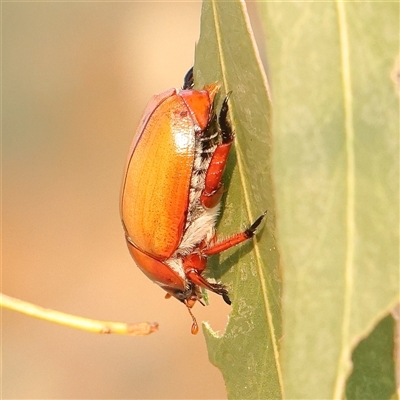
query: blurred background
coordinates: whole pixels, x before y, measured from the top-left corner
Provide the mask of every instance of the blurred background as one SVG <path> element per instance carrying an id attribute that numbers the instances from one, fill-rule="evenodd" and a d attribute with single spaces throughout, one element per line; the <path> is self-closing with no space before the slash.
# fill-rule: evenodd
<path id="1" fill-rule="evenodd" d="M 2 398 L 41 398 L 224 399 L 226 395 L 223 379 L 218 369 L 209 363 L 203 334 L 190 335 L 191 319 L 185 307 L 174 299 L 165 300 L 163 291 L 149 280 L 136 268 L 127 251 L 119 215 L 119 193 L 123 169 L 132 137 L 146 103 L 153 94 L 181 85 L 184 74 L 193 63 L 195 43 L 199 36 L 201 2 L 73 2 L 8 2 L 2 4 L 2 154 L 3 158 L 2 235 L 2 292 L 45 307 L 90 318 L 130 322 L 157 321 L 160 325 L 160 331 L 147 337 L 100 336 L 48 323 L 6 310 L 2 310 Z M 210 307 L 195 306 L 194 312 L 199 322 L 207 319 L 215 330 L 223 330 L 230 310 L 219 297 L 210 295 Z"/>

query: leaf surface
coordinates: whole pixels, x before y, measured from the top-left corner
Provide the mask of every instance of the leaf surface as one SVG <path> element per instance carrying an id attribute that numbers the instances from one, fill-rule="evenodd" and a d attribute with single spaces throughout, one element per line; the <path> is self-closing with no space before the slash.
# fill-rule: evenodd
<path id="1" fill-rule="evenodd" d="M 352 350 L 394 306 L 399 299 L 399 100 L 398 94 L 399 58 L 399 2 L 331 2 L 259 2 L 260 15 L 265 27 L 271 83 L 273 90 L 273 166 L 278 220 L 279 246 L 284 273 L 282 364 L 286 397 L 290 399 L 307 398 L 343 398 L 345 386 L 352 367 L 351 358 Z"/>
<path id="2" fill-rule="evenodd" d="M 229 235 L 243 230 L 267 209 L 267 217 L 255 239 L 222 254 L 214 263 L 214 276 L 228 286 L 233 305 L 228 325 L 224 334 L 220 337 L 208 326 L 205 331 L 210 360 L 222 371 L 230 398 L 245 399 L 281 398 L 281 383 L 278 342 L 281 335 L 280 294 L 280 279 L 277 252 L 275 242 L 275 207 L 272 190 L 270 114 L 270 103 L 266 79 L 253 40 L 243 3 L 236 1 L 225 2 L 205 1 L 203 5 L 200 40 L 196 48 L 195 75 L 196 87 L 218 81 L 221 85 L 219 105 L 227 92 L 232 92 L 229 101 L 231 121 L 236 134 L 235 145 L 229 160 L 226 173 L 225 186 L 228 190 L 224 200 L 223 215 L 217 231 L 222 235 Z"/>
<path id="3" fill-rule="evenodd" d="M 394 339 L 395 321 L 391 315 L 381 320 L 367 338 L 363 339 L 354 350 L 352 358 L 354 366 L 352 373 L 347 382 L 346 391 L 346 400 L 359 399 L 368 400 L 385 399 L 389 399 L 396 393 L 395 376 L 395 367 L 393 358 L 394 350 Z"/>

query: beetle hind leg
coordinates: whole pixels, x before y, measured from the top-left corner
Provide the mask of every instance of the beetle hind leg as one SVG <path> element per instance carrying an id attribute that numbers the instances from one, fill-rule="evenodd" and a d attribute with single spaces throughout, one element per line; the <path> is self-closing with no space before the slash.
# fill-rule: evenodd
<path id="1" fill-rule="evenodd" d="M 258 227 L 266 215 L 267 211 L 266 211 L 255 220 L 251 226 L 244 231 L 234 235 L 233 236 L 219 242 L 213 244 L 209 247 L 203 250 L 203 254 L 207 256 L 218 254 L 247 240 L 253 237 Z"/>

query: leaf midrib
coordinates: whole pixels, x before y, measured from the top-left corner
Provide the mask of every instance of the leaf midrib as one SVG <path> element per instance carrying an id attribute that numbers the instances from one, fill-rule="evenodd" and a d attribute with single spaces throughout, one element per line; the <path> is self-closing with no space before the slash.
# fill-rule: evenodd
<path id="1" fill-rule="evenodd" d="M 276 338 L 271 309 L 267 293 L 266 278 L 260 261 L 261 257 L 260 251 L 258 243 L 254 240 L 254 248 L 257 268 L 260 279 L 261 286 L 268 327 L 270 332 L 271 340 L 273 347 L 274 359 L 281 392 L 283 394 L 283 381 L 280 363 L 278 346 Z M 244 195 L 244 202 L 249 220 L 253 221 L 254 218 L 251 212 L 249 194 L 244 172 L 244 163 L 242 157 L 242 153 L 239 142 L 237 140 L 235 143 L 237 159 L 238 172 L 242 186 Z M 218 50 L 224 86 L 229 92 L 223 49 L 221 45 L 222 44 L 220 27 L 217 18 L 216 0 L 212 0 L 212 5 L 216 35 L 217 36 Z M 265 89 L 269 96 L 269 88 L 266 84 L 267 80 L 265 76 L 263 82 L 265 85 Z M 242 8 L 245 7 L 243 1 L 241 0 L 240 4 Z M 230 109 L 229 111 L 230 119 L 233 120 Z M 246 15 L 246 10 L 244 10 L 242 15 Z M 249 22 L 246 18 L 246 24 L 249 25 Z M 248 31 L 251 32 L 251 30 L 248 26 Z"/>
<path id="2" fill-rule="evenodd" d="M 338 19 L 339 37 L 343 91 L 345 136 L 346 164 L 346 250 L 344 277 L 345 279 L 344 292 L 343 320 L 341 328 L 341 351 L 339 357 L 338 373 L 335 384 L 333 398 L 342 398 L 344 391 L 347 375 L 350 369 L 350 361 L 351 352 L 348 344 L 350 332 L 351 305 L 353 286 L 354 247 L 355 229 L 355 166 L 354 143 L 353 103 L 350 67 L 350 52 L 344 1 L 342 0 L 336 0 Z"/>

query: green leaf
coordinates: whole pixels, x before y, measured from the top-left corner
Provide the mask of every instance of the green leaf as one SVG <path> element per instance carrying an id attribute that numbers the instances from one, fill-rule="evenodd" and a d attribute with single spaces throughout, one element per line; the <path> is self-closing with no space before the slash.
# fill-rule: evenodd
<path id="1" fill-rule="evenodd" d="M 282 362 L 285 396 L 290 399 L 309 398 L 343 398 L 347 379 L 352 369 L 351 354 L 354 347 L 399 300 L 399 100 L 398 96 L 399 2 L 336 2 L 266 2 L 258 4 L 265 29 L 273 99 L 273 166 L 276 195 L 280 255 L 284 268 L 283 327 Z"/>
<path id="2" fill-rule="evenodd" d="M 196 48 L 195 77 L 196 86 L 201 87 L 216 81 L 221 84 L 219 104 L 228 91 L 233 91 L 229 100 L 231 122 L 236 133 L 235 145 L 228 163 L 225 186 L 228 190 L 223 209 L 223 216 L 218 229 L 219 234 L 228 235 L 241 231 L 267 209 L 267 217 L 255 239 L 221 255 L 213 270 L 215 276 L 227 285 L 233 302 L 229 322 L 224 335 L 220 337 L 208 326 L 205 331 L 210 360 L 222 371 L 230 398 L 253 399 L 280 398 L 282 389 L 278 350 L 281 333 L 280 292 L 280 278 L 278 266 L 278 255 L 275 242 L 275 206 L 272 193 L 270 103 L 266 79 L 252 37 L 243 2 L 238 1 L 222 2 L 206 0 L 203 4 L 200 39 Z"/>
<path id="3" fill-rule="evenodd" d="M 354 368 L 352 373 L 347 382 L 346 393 L 347 400 L 358 399 L 368 400 L 389 399 L 396 391 L 393 354 L 394 354 L 394 338 L 395 322 L 392 316 L 388 316 L 381 321 L 375 328 L 368 337 L 360 342 L 354 351 L 352 359 L 354 364 Z"/>

